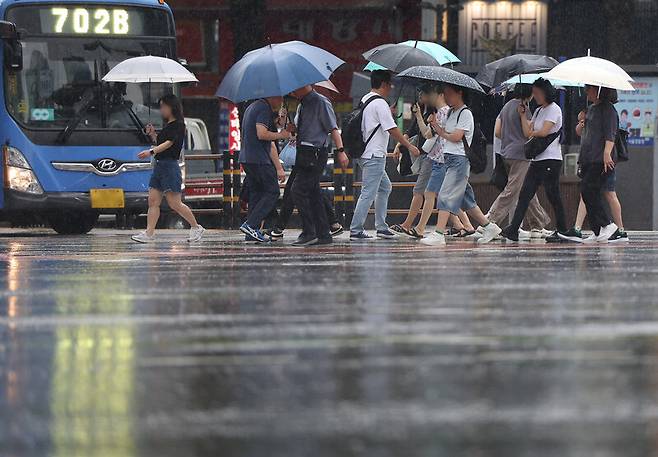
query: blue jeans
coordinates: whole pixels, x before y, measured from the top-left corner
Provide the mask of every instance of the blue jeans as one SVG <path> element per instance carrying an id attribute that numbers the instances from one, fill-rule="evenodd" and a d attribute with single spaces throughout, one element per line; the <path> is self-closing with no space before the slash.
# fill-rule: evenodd
<path id="1" fill-rule="evenodd" d="M 356 163 L 362 170 L 362 181 L 363 185 L 354 212 L 350 228 L 350 233 L 359 233 L 363 231 L 370 207 L 375 203 L 375 226 L 376 230 L 384 230 L 388 229 L 386 222 L 388 199 L 392 189 L 392 186 L 385 169 L 386 163 L 386 157 L 375 157 L 368 159 L 357 159 Z"/>
<path id="2" fill-rule="evenodd" d="M 279 188 L 276 170 L 273 164 L 260 164 L 244 163 L 243 166 L 246 174 L 248 195 L 248 213 L 246 222 L 249 227 L 259 229 L 261 223 L 272 210 L 275 209 L 279 196 Z"/>
<path id="3" fill-rule="evenodd" d="M 438 196 L 438 206 L 439 210 L 448 211 L 453 214 L 457 214 L 460 209 L 467 210 L 471 209 L 477 206 L 473 190 L 469 183 L 470 165 L 467 157 L 453 154 L 445 154 L 445 177 Z"/>

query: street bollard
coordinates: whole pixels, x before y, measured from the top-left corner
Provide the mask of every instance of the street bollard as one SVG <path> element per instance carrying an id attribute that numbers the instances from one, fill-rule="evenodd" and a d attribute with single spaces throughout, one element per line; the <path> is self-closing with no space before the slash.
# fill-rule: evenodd
<path id="1" fill-rule="evenodd" d="M 222 216 L 222 222 L 221 226 L 226 229 L 231 227 L 232 201 L 232 184 L 231 161 L 231 156 L 230 151 L 226 150 L 223 153 L 223 193 Z"/>
<path id="2" fill-rule="evenodd" d="M 344 173 L 344 184 L 345 189 L 344 194 L 345 222 L 343 225 L 347 228 L 351 223 L 354 212 L 355 206 L 354 185 L 353 187 L 355 170 L 356 163 L 350 159 L 350 163 Z"/>
<path id="3" fill-rule="evenodd" d="M 334 149 L 334 162 L 333 177 L 334 199 L 334 209 L 340 223 L 343 225 L 345 224 L 345 196 L 344 187 L 345 175 L 342 169 L 335 159 L 336 155 Z"/>
<path id="4" fill-rule="evenodd" d="M 241 208 L 240 204 L 241 184 L 241 169 L 239 161 L 239 151 L 233 151 L 232 170 L 232 178 L 233 190 L 232 203 L 233 207 L 232 214 L 232 224 L 231 228 L 238 228 L 241 223 Z"/>

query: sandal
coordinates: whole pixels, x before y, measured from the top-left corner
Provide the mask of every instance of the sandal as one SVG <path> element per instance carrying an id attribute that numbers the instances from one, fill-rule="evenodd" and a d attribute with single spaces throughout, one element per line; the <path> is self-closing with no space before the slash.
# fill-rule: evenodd
<path id="1" fill-rule="evenodd" d="M 445 230 L 445 236 L 458 236 L 461 232 L 464 229 L 457 229 L 453 227 L 451 227 Z"/>
<path id="2" fill-rule="evenodd" d="M 401 234 L 407 234 L 407 231 L 401 225 L 397 224 L 394 225 L 389 227 L 389 229 L 396 233 Z"/>
<path id="3" fill-rule="evenodd" d="M 457 238 L 465 238 L 475 234 L 477 232 L 473 231 L 475 230 L 471 231 L 465 229 L 461 229 L 457 235 L 454 236 Z"/>
<path id="4" fill-rule="evenodd" d="M 412 228 L 405 233 L 405 234 L 410 237 L 416 239 L 421 239 L 425 237 L 421 234 L 419 234 L 415 228 Z"/>

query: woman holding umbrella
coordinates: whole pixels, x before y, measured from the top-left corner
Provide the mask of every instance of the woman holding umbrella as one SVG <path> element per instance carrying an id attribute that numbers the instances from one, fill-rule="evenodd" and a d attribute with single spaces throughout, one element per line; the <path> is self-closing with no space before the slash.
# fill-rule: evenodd
<path id="1" fill-rule="evenodd" d="M 141 160 L 153 156 L 155 160 L 154 170 L 149 183 L 147 226 L 146 230 L 131 237 L 135 241 L 141 243 L 147 243 L 155 240 L 155 229 L 160 213 L 160 206 L 164 196 L 170 208 L 176 212 L 191 225 L 188 242 L 195 242 L 200 240 L 205 230 L 202 226 L 198 224 L 190 208 L 181 201 L 182 176 L 178 161 L 180 156 L 185 135 L 185 125 L 180 101 L 174 94 L 167 94 L 160 101 L 160 110 L 165 125 L 157 136 L 152 124 L 147 127 L 147 133 L 156 145 L 137 154 Z"/>
<path id="2" fill-rule="evenodd" d="M 575 132 L 581 136 L 581 145 L 579 158 L 581 182 L 581 196 L 587 210 L 590 226 L 595 235 L 585 240 L 572 234 L 563 234 L 562 239 L 580 242 L 606 242 L 623 240 L 626 236 L 615 223 L 611 222 L 604 208 L 603 199 L 603 192 L 610 190 L 610 181 L 614 182 L 615 165 L 614 158 L 614 148 L 619 122 L 617 113 L 613 104 L 617 100 L 616 90 L 588 85 L 585 90 L 588 100 L 593 103 L 588 109 L 584 120 L 580 120 Z"/>
<path id="3" fill-rule="evenodd" d="M 477 242 L 481 244 L 489 242 L 499 235 L 501 230 L 497 225 L 489 221 L 476 203 L 474 192 L 469 183 L 470 167 L 469 161 L 466 155 L 466 147 L 472 143 L 475 127 L 474 119 L 471 111 L 466 105 L 465 100 L 466 88 L 453 84 L 447 84 L 444 89 L 445 99 L 450 108 L 446 121 L 445 128 L 436 125 L 436 133 L 445 140 L 444 150 L 445 168 L 445 176 L 438 195 L 438 204 L 439 212 L 436 230 L 420 242 L 426 245 L 439 246 L 446 244 L 444 233 L 451 214 L 459 214 L 460 210 L 466 211 L 470 218 L 483 227 L 482 236 Z"/>

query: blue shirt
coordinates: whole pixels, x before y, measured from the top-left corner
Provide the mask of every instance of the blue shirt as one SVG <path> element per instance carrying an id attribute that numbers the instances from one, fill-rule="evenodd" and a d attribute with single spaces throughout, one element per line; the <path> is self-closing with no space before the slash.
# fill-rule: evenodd
<path id="1" fill-rule="evenodd" d="M 260 140 L 257 135 L 256 125 L 261 124 L 271 131 L 275 131 L 274 122 L 274 115 L 271 107 L 267 101 L 263 99 L 259 99 L 248 106 L 244 113 L 242 128 L 242 135 L 240 157 L 239 159 L 240 163 L 258 164 L 271 164 L 270 154 L 272 141 Z"/>
<path id="2" fill-rule="evenodd" d="M 298 109 L 297 126 L 298 130 L 297 135 L 297 140 L 300 144 L 318 147 L 324 147 L 328 145 L 328 136 L 332 130 L 337 129 L 337 124 L 336 117 L 331 102 L 324 96 L 314 91 L 312 91 L 302 98 Z"/>

